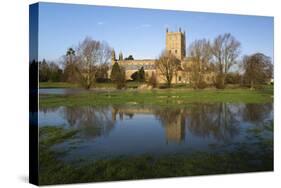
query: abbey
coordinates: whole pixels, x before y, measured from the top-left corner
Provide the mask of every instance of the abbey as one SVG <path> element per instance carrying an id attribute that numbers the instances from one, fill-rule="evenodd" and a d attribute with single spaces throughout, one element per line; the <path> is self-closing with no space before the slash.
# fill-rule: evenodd
<path id="1" fill-rule="evenodd" d="M 191 63 L 191 59 L 186 56 L 186 34 L 184 30 L 183 33 L 180 27 L 178 31 L 170 31 L 166 28 L 166 44 L 165 51 L 174 55 L 178 59 L 180 60 L 180 64 L 172 80 L 172 84 L 183 83 L 190 83 L 190 73 L 184 71 L 184 67 L 188 67 Z M 125 60 L 117 60 L 115 57 L 115 52 L 113 51 L 111 62 L 112 67 L 114 63 L 117 63 L 125 69 L 126 77 L 127 80 L 132 80 L 131 75 L 143 67 L 145 72 L 145 78 L 148 79 L 153 73 L 156 75 L 158 83 L 165 83 L 164 75 L 158 70 L 155 64 L 156 59 L 147 59 Z M 207 81 L 212 79 L 212 75 L 207 78 Z M 109 76 L 111 71 L 109 70 Z"/>

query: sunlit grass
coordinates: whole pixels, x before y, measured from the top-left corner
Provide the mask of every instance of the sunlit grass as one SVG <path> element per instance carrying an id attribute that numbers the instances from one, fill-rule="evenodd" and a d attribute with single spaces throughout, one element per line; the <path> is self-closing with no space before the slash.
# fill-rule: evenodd
<path id="1" fill-rule="evenodd" d="M 212 89 L 202 90 L 180 89 L 159 89 L 147 91 L 129 90 L 101 92 L 91 92 L 78 94 L 68 95 L 40 95 L 39 102 L 40 107 L 70 106 L 100 105 L 107 105 L 132 103 L 145 104 L 153 104 L 161 106 L 180 105 L 184 105 L 192 103 L 202 102 L 207 103 L 223 102 L 234 103 L 264 103 L 273 101 L 273 88 L 267 89 L 253 90 L 245 89 L 232 89 L 218 90 Z"/>

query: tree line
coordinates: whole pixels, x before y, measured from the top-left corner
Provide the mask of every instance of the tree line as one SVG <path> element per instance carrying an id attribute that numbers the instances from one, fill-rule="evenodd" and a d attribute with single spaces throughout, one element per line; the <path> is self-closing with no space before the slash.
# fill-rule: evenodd
<path id="1" fill-rule="evenodd" d="M 72 83 L 79 83 L 83 88 L 89 89 L 94 86 L 97 81 L 106 81 L 108 77 L 107 73 L 109 69 L 110 58 L 112 50 L 106 42 L 102 42 L 94 40 L 87 36 L 83 41 L 76 46 L 75 51 L 73 48 L 69 48 L 63 56 L 62 68 L 58 68 L 60 67 L 54 63 L 46 63 L 46 61 L 39 62 L 39 81 L 43 82 L 46 81 L 62 81 Z"/>
<path id="2" fill-rule="evenodd" d="M 247 86 L 253 88 L 257 85 L 267 83 L 273 76 L 273 65 L 270 57 L 258 52 L 250 55 L 244 55 L 241 60 L 241 43 L 233 36 L 229 33 L 219 35 L 212 40 L 204 39 L 196 40 L 189 45 L 188 52 L 187 63 L 183 63 L 172 54 L 166 51 L 162 52 L 158 59 L 155 62 L 156 69 L 160 72 L 166 82 L 167 87 L 171 87 L 173 79 L 177 76 L 178 72 L 181 71 L 188 76 L 191 86 L 196 89 L 208 87 L 225 88 L 226 84 L 237 84 Z M 87 89 L 94 87 L 96 82 L 111 82 L 115 83 L 118 90 L 126 86 L 126 79 L 125 68 L 118 65 L 114 50 L 105 42 L 97 41 L 87 37 L 74 48 L 68 48 L 63 58 L 61 69 L 56 63 L 52 62 L 47 63 L 46 60 L 39 62 L 39 82 L 51 81 L 56 82 L 62 81 L 72 83 L 78 83 L 83 87 Z M 142 66 L 140 69 L 131 75 L 131 79 L 140 82 L 146 82 L 152 86 L 157 88 L 157 77 L 154 72 L 149 78 L 146 78 L 145 70 Z M 119 53 L 118 60 L 134 60 L 132 54 L 123 59 L 123 54 Z M 213 75 L 211 82 L 206 81 L 207 75 Z M 110 61 L 115 61 L 111 69 L 109 76 Z"/>
<path id="3" fill-rule="evenodd" d="M 77 83 L 86 89 L 90 89 L 90 88 L 95 86 L 95 83 L 100 82 L 107 82 L 111 81 L 116 83 L 118 89 L 125 87 L 126 80 L 124 67 L 115 66 L 112 67 L 112 75 L 108 75 L 109 67 L 111 61 L 111 57 L 115 59 L 115 53 L 113 49 L 105 42 L 97 41 L 89 37 L 87 37 L 74 48 L 68 48 L 65 54 L 62 58 L 62 67 L 60 68 L 56 63 L 52 62 L 47 62 L 44 58 L 42 62 L 38 62 L 39 66 L 39 82 L 45 82 L 49 81 L 54 82 L 60 82 Z M 121 52 L 119 55 L 119 60 L 135 60 L 131 54 L 123 59 L 123 55 Z M 143 76 L 140 78 L 143 79 Z"/>
<path id="4" fill-rule="evenodd" d="M 163 76 L 166 82 L 168 87 L 171 87 L 172 80 L 177 74 L 178 70 L 182 68 L 185 73 L 189 75 L 190 83 L 193 88 L 204 88 L 208 86 L 206 82 L 206 76 L 212 74 L 214 75 L 210 85 L 220 89 L 225 88 L 226 84 L 238 84 L 251 87 L 252 88 L 259 84 L 266 84 L 273 76 L 273 66 L 270 57 L 258 52 L 250 55 L 244 55 L 241 61 L 239 58 L 241 51 L 241 43 L 233 36 L 229 33 L 225 33 L 227 34 L 219 35 L 212 41 L 206 39 L 196 40 L 189 45 L 188 54 L 189 63 L 184 63 L 181 67 L 180 62 L 174 55 L 166 51 L 162 53 L 156 63 L 157 68 Z M 236 70 L 231 72 L 231 68 L 234 69 L 234 65 L 236 65 Z"/>

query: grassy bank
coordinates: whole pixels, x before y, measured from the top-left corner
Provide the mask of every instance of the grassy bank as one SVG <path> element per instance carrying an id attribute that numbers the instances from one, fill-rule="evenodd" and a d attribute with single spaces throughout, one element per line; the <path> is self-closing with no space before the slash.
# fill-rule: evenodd
<path id="1" fill-rule="evenodd" d="M 79 88 L 80 86 L 78 84 L 63 82 L 40 82 L 39 84 L 39 88 Z"/>
<path id="2" fill-rule="evenodd" d="M 244 89 L 234 89 L 214 90 L 216 89 L 208 90 L 202 90 L 180 89 L 168 89 L 160 90 L 160 89 L 148 91 L 126 90 L 122 91 L 100 92 L 91 92 L 78 94 L 68 95 L 40 95 L 40 107 L 72 106 L 99 105 L 107 105 L 132 103 L 145 104 L 153 104 L 162 106 L 181 105 L 185 105 L 191 103 L 199 102 L 210 103 L 219 102 L 242 103 L 264 103 L 273 101 L 273 91 L 272 87 L 267 89 L 254 90 Z"/>
<path id="3" fill-rule="evenodd" d="M 190 155 L 167 155 L 159 157 L 155 157 L 147 155 L 143 155 L 134 157 L 120 157 L 104 160 L 99 160 L 94 162 L 88 161 L 82 165 L 74 165 L 58 160 L 58 157 L 68 153 L 58 153 L 50 149 L 53 145 L 74 137 L 78 133 L 74 130 L 65 130 L 61 128 L 51 127 L 40 128 L 40 149 L 39 162 L 40 166 L 39 171 L 39 181 L 41 185 L 73 183 L 99 181 L 107 181 L 152 178 L 188 176 L 214 174 L 237 173 L 263 171 L 273 171 L 273 144 L 272 140 L 260 140 L 252 145 L 260 147 L 258 151 L 253 153 L 253 146 L 241 145 L 235 152 L 227 152 L 219 154 L 212 153 L 205 153 L 197 152 Z M 263 130 L 254 130 L 251 132 L 257 136 Z M 273 132 L 273 127 L 268 130 Z"/>
<path id="4" fill-rule="evenodd" d="M 39 88 L 80 88 L 82 87 L 78 84 L 63 82 L 40 82 L 39 84 Z M 116 85 L 113 83 L 95 83 L 94 89 L 95 88 L 116 88 Z M 127 82 L 127 87 L 130 88 L 136 88 L 142 83 L 136 82 Z"/>

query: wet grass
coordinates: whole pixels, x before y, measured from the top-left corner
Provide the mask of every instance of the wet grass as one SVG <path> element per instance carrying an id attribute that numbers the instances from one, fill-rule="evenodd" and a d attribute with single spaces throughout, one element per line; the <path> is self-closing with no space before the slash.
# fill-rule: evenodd
<path id="1" fill-rule="evenodd" d="M 39 84 L 39 88 L 82 88 L 79 84 L 63 82 L 40 82 Z M 94 87 L 92 88 L 112 88 L 112 89 L 116 88 L 116 84 L 109 82 L 107 83 L 95 83 Z M 136 88 L 143 83 L 137 82 L 130 81 L 132 82 L 127 82 L 127 88 Z"/>
<path id="2" fill-rule="evenodd" d="M 63 82 L 40 82 L 39 84 L 39 88 L 79 88 L 79 85 L 78 84 Z"/>
<path id="3" fill-rule="evenodd" d="M 126 104 L 127 103 L 148 104 L 152 104 L 161 106 L 184 105 L 192 103 L 200 102 L 209 103 L 224 102 L 235 103 L 267 103 L 273 101 L 273 88 L 267 88 L 265 89 L 256 90 L 242 89 L 226 89 L 222 90 L 210 89 L 202 90 L 180 89 L 159 89 L 148 91 L 127 90 L 106 92 L 93 92 L 77 94 L 67 95 L 40 95 L 40 107 L 72 106 L 102 105 Z"/>
<path id="4" fill-rule="evenodd" d="M 46 126 L 48 127 L 39 128 L 39 130 L 40 142 L 41 146 L 48 146 L 53 145 L 60 142 L 65 140 L 66 139 L 73 137 L 77 132 L 77 130 L 65 130 L 61 127 L 56 127 Z"/>
<path id="5" fill-rule="evenodd" d="M 73 165 L 59 160 L 58 156 L 67 154 L 55 152 L 51 148 L 53 145 L 74 137 L 77 132 L 74 130 L 65 130 L 61 128 L 53 127 L 44 127 L 40 129 L 40 149 L 39 162 L 40 166 L 39 171 L 39 181 L 41 185 L 74 183 L 106 181 L 156 178 L 173 177 L 218 174 L 235 173 L 266 171 L 273 171 L 273 143 L 268 140 L 257 140 L 258 151 L 253 152 L 252 145 L 241 144 L 235 152 L 215 153 L 196 152 L 190 155 L 168 155 L 157 157 L 146 155 L 131 157 L 120 156 L 112 159 L 94 161 L 89 161 L 80 165 Z M 259 133 L 252 132 L 254 135 Z"/>

